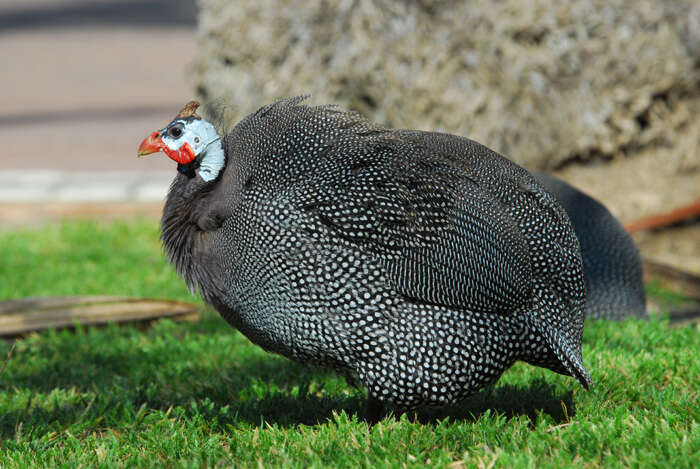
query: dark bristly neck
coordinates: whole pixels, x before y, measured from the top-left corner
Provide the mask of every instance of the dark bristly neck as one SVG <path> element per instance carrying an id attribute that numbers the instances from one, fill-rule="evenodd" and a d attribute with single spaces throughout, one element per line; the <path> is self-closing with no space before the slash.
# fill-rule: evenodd
<path id="1" fill-rule="evenodd" d="M 177 171 L 181 174 L 182 174 L 191 179 L 191 178 L 195 177 L 195 162 L 190 162 L 192 163 L 184 164 L 178 164 L 177 169 Z"/>

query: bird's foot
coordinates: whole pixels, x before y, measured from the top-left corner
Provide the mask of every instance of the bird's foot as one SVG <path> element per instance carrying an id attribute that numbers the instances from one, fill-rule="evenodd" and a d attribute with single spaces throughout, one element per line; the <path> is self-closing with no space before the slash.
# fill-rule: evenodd
<path id="1" fill-rule="evenodd" d="M 362 419 L 371 427 L 380 421 L 383 416 L 384 412 L 384 404 L 379 400 L 369 395 L 363 407 Z"/>

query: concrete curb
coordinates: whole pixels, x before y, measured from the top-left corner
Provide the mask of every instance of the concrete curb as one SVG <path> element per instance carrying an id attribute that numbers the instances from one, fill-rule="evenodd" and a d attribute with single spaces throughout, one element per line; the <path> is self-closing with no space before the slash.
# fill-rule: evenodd
<path id="1" fill-rule="evenodd" d="M 59 202 L 82 203 L 129 202 L 164 202 L 169 186 L 175 175 L 173 171 L 151 172 L 146 173 L 137 171 L 93 171 L 7 170 L 0 172 L 0 203 L 54 203 Z"/>

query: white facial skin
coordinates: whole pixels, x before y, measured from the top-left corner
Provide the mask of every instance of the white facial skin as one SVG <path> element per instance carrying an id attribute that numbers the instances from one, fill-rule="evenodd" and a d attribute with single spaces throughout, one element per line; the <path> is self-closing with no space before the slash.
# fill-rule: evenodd
<path id="1" fill-rule="evenodd" d="M 224 166 L 225 162 L 224 152 L 221 143 L 221 138 L 212 124 L 202 119 L 185 120 L 181 119 L 176 119 L 160 132 L 163 143 L 171 149 L 176 150 L 186 143 L 190 145 L 200 163 L 199 174 L 205 181 L 210 181 L 215 179 Z"/>

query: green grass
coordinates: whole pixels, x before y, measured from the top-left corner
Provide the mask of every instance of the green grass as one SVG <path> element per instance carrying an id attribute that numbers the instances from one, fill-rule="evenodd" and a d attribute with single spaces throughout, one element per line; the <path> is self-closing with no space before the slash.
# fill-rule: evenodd
<path id="1" fill-rule="evenodd" d="M 0 377 L 0 467 L 57 466 L 231 466 L 374 466 L 407 467 L 435 466 L 514 467 L 608 466 L 613 467 L 700 467 L 700 332 L 697 327 L 671 328 L 665 321 L 587 322 L 584 340 L 584 359 L 597 385 L 586 393 L 572 379 L 519 363 L 496 384 L 451 409 L 432 410 L 385 420 L 371 429 L 356 420 L 364 396 L 335 374 L 311 369 L 260 350 L 211 312 L 195 323 L 160 322 L 146 331 L 133 327 L 79 328 L 74 331 L 50 331 L 19 340 Z M 161 254 L 154 222 L 103 224 L 76 222 L 35 230 L 0 232 L 0 299 L 38 295 L 110 294 L 193 300 Z M 11 347 L 11 343 L 1 343 L 0 367 Z"/>

